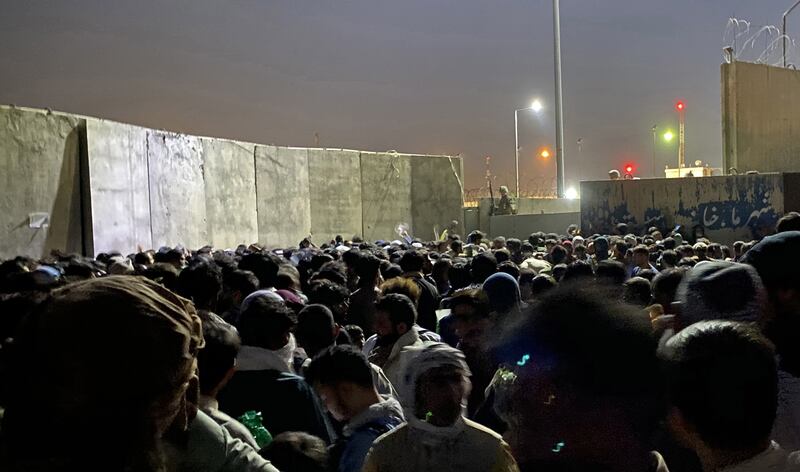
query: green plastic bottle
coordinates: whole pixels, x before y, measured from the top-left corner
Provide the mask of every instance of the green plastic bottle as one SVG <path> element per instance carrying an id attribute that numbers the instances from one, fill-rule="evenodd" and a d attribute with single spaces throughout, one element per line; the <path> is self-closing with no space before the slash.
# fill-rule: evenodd
<path id="1" fill-rule="evenodd" d="M 246 412 L 238 418 L 238 421 L 242 423 L 251 433 L 254 437 L 260 449 L 271 443 L 273 439 L 270 433 L 263 425 L 261 412 L 257 412 L 252 410 Z"/>

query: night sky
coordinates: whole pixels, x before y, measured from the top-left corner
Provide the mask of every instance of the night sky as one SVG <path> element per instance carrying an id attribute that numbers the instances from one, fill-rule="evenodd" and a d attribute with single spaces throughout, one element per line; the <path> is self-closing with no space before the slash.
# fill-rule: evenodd
<path id="1" fill-rule="evenodd" d="M 323 147 L 460 155 L 465 158 L 466 187 L 479 187 L 484 179 L 484 156 L 492 156 L 492 170 L 498 181 L 513 187 L 514 111 L 539 96 L 546 108 L 538 119 L 526 111 L 519 114 L 523 189 L 554 175 L 554 162 L 536 157 L 541 146 L 554 146 L 551 0 L 334 0 L 320 1 L 284 0 L 56 1 L 0 0 L 0 103 L 49 108 L 190 133 L 293 146 L 314 146 L 316 132 Z M 567 174 L 568 186 L 580 179 L 603 178 L 610 168 L 634 162 L 638 176 L 652 175 L 652 126 L 678 131 L 673 104 L 679 97 L 687 102 L 687 161 L 702 160 L 721 165 L 720 85 L 723 39 L 728 17 L 735 16 L 760 25 L 777 23 L 790 0 L 563 0 L 561 8 Z M 658 170 L 677 161 L 675 144 L 658 143 Z M 790 27 L 800 31 L 800 11 Z M 580 154 L 575 141 L 584 139 Z M 761 40 L 753 50 L 765 49 Z"/>

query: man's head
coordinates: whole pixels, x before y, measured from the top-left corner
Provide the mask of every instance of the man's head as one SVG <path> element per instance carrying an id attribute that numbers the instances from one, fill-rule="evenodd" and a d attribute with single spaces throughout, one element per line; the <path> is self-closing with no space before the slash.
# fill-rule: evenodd
<path id="1" fill-rule="evenodd" d="M 200 393 L 212 397 L 216 397 L 217 393 L 227 382 L 232 376 L 235 371 L 236 359 L 241 346 L 241 340 L 235 328 L 229 324 L 214 318 L 207 318 L 202 321 L 205 346 L 198 354 L 198 360 Z"/>
<path id="2" fill-rule="evenodd" d="M 185 298 L 191 299 L 199 310 L 204 310 L 215 311 L 222 291 L 222 273 L 220 269 L 213 261 L 203 258 L 199 258 L 191 261 L 189 265 L 183 269 L 178 277 L 178 293 Z"/>
<path id="3" fill-rule="evenodd" d="M 376 304 L 376 314 L 375 329 L 378 336 L 386 341 L 394 342 L 399 337 L 411 330 L 416 321 L 417 315 L 416 309 L 413 302 L 406 296 L 401 294 L 388 294 L 380 298 Z"/>
<path id="4" fill-rule="evenodd" d="M 363 253 L 355 263 L 355 272 L 358 277 L 360 287 L 373 288 L 379 284 L 380 278 L 380 274 L 381 260 L 372 254 L 370 253 Z"/>
<path id="5" fill-rule="evenodd" d="M 426 256 L 422 252 L 415 250 L 411 250 L 404 252 L 399 262 L 400 266 L 404 272 L 421 272 L 425 264 Z"/>
<path id="6" fill-rule="evenodd" d="M 503 196 L 507 196 L 509 191 L 507 186 L 504 185 L 499 188 L 500 195 Z"/>
<path id="7" fill-rule="evenodd" d="M 315 389 L 328 410 L 337 421 L 348 421 L 363 411 L 365 400 L 376 400 L 378 396 L 373 383 L 372 370 L 367 360 L 363 354 L 352 346 L 335 346 L 324 350 L 313 359 L 306 373 L 306 379 Z"/>
<path id="8" fill-rule="evenodd" d="M 270 444 L 259 451 L 260 455 L 272 462 L 274 466 L 280 470 L 291 471 L 318 472 L 328 472 L 329 468 L 329 455 L 326 442 L 315 436 L 302 432 L 285 432 L 276 436 Z"/>
<path id="9" fill-rule="evenodd" d="M 470 347 L 480 347 L 485 341 L 485 336 L 491 325 L 489 300 L 484 291 L 476 288 L 457 292 L 450 298 L 449 303 L 451 314 L 455 321 L 455 331 L 462 345 Z"/>
<path id="10" fill-rule="evenodd" d="M 249 295 L 257 290 L 260 284 L 259 280 L 252 272 L 241 270 L 233 270 L 223 275 L 223 294 L 222 299 L 229 306 L 239 307 L 244 299 Z"/>
<path id="11" fill-rule="evenodd" d="M 632 277 L 623 284 L 623 301 L 631 305 L 641 308 L 643 308 L 649 305 L 651 301 L 651 283 L 646 279 L 642 277 Z"/>
<path id="12" fill-rule="evenodd" d="M 309 357 L 313 357 L 328 347 L 334 344 L 335 339 L 339 332 L 339 328 L 335 322 L 332 312 L 326 306 L 318 304 L 312 304 L 305 307 L 299 312 L 296 326 L 295 333 L 299 346 L 303 347 Z"/>
<path id="13" fill-rule="evenodd" d="M 278 272 L 283 261 L 277 256 L 271 253 L 251 253 L 243 257 L 239 264 L 239 269 L 253 272 L 260 281 L 260 288 L 264 289 L 276 286 Z"/>
<path id="14" fill-rule="evenodd" d="M 726 261 L 706 261 L 699 263 L 686 273 L 676 291 L 676 296 L 681 305 L 681 322 L 685 326 L 704 320 L 724 319 L 733 321 L 754 322 L 760 318 L 766 298 L 760 277 L 754 268 L 748 265 Z"/>
<path id="15" fill-rule="evenodd" d="M 432 425 L 440 427 L 452 426 L 461 415 L 472 385 L 469 380 L 470 372 L 462 352 L 442 343 L 434 343 L 421 348 L 412 354 L 408 362 L 401 389 L 407 418 L 413 416 L 414 421 L 424 421 Z"/>
<path id="16" fill-rule="evenodd" d="M 764 332 L 774 344 L 781 357 L 781 367 L 800 377 L 800 303 L 800 273 L 797 269 L 800 265 L 800 231 L 788 231 L 765 238 L 746 252 L 742 261 L 756 268 L 768 295 L 768 299 L 761 322 Z"/>
<path id="17" fill-rule="evenodd" d="M 790 231 L 795 231 L 800 230 L 800 213 L 792 211 L 788 213 L 778 220 L 776 227 L 777 232 L 780 233 Z"/>
<path id="18" fill-rule="evenodd" d="M 573 287 L 553 289 L 517 324 L 508 328 L 497 352 L 505 363 L 515 368 L 498 386 L 498 405 L 510 427 L 506 437 L 521 464 L 575 464 L 588 462 L 593 465 L 608 466 L 649 454 L 647 440 L 656 428 L 663 414 L 663 388 L 656 349 L 649 321 L 636 310 L 612 301 L 600 293 Z M 553 447 L 559 442 L 567 445 L 562 452 Z M 621 450 L 621 443 L 631 450 Z"/>
<path id="19" fill-rule="evenodd" d="M 330 309 L 337 323 L 343 324 L 349 305 L 349 292 L 346 287 L 332 281 L 323 279 L 312 282 L 307 292 L 309 303 L 324 305 Z"/>
<path id="20" fill-rule="evenodd" d="M 651 283 L 654 302 L 660 304 L 663 308 L 665 313 L 672 313 L 672 303 L 676 301 L 676 295 L 677 289 L 683 278 L 685 271 L 681 269 L 669 269 L 658 273 Z"/>
<path id="21" fill-rule="evenodd" d="M 669 340 L 660 353 L 668 361 L 668 375 L 671 404 L 670 425 L 680 441 L 696 451 L 701 458 L 723 459 L 727 456 L 745 460 L 765 450 L 768 445 L 777 407 L 777 376 L 773 348 L 754 326 L 730 321 L 710 321 L 694 324 Z"/>
<path id="22" fill-rule="evenodd" d="M 470 270 L 474 283 L 483 283 L 486 279 L 497 271 L 497 261 L 494 255 L 488 251 L 475 256 L 471 261 L 470 266 Z"/>
<path id="23" fill-rule="evenodd" d="M 633 262 L 635 266 L 642 268 L 646 268 L 650 266 L 649 259 L 649 251 L 646 245 L 639 245 L 633 248 Z"/>
<path id="24" fill-rule="evenodd" d="M 620 178 L 620 174 L 618 170 L 614 169 L 613 169 L 609 171 L 608 174 L 610 180 L 619 180 Z"/>
<path id="25" fill-rule="evenodd" d="M 256 297 L 249 302 L 242 313 L 239 320 L 239 328 L 242 344 L 276 351 L 281 349 L 289 343 L 291 331 L 297 323 L 297 315 L 283 303 L 269 297 Z"/>
<path id="26" fill-rule="evenodd" d="M 153 470 L 162 467 L 159 444 L 166 431 L 185 431 L 194 414 L 189 405 L 197 398 L 196 356 L 204 344 L 201 323 L 191 303 L 147 279 L 127 276 L 114 276 L 75 283 L 52 292 L 48 300 L 26 318 L 15 341 L 13 369 L 7 379 L 9 389 L 3 426 L 6 457 L 21 470 L 50 470 L 56 463 L 64 470 L 101 469 L 112 463 L 131 470 Z M 110 417 L 126 426 L 111 435 L 97 435 L 98 425 L 107 424 Z M 40 440 L 43 430 L 60 438 L 42 449 Z M 86 437 L 92 437 L 93 447 L 86 448 Z"/>

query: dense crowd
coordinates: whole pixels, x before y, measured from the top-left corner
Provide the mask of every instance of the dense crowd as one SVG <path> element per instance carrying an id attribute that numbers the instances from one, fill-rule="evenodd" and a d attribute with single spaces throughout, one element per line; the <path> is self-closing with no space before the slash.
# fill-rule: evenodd
<path id="1" fill-rule="evenodd" d="M 534 233 L 526 240 L 487 237 L 479 231 L 428 243 L 406 235 L 395 241 L 336 240 L 317 246 L 307 238 L 294 248 L 268 249 L 253 244 L 232 249 L 167 247 L 130 254 L 108 253 L 93 258 L 56 253 L 40 260 L 19 256 L 0 265 L 0 470 L 251 471 L 660 471 L 800 471 L 800 405 L 800 214 L 790 213 L 779 221 L 776 234 L 759 241 L 740 241 L 728 246 L 654 227 L 637 236 L 621 223 L 615 235 L 581 235 L 573 225 L 563 234 Z"/>

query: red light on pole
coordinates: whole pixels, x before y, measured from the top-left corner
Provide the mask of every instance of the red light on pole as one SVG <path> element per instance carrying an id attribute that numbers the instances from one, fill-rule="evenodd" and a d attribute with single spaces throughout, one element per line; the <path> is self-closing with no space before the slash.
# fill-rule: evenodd
<path id="1" fill-rule="evenodd" d="M 679 112 L 684 111 L 685 107 L 685 105 L 683 101 L 678 101 L 675 106 L 676 106 L 676 108 Z"/>
<path id="2" fill-rule="evenodd" d="M 625 172 L 628 174 L 632 174 L 634 169 L 634 168 L 631 164 L 627 164 L 625 167 Z"/>

